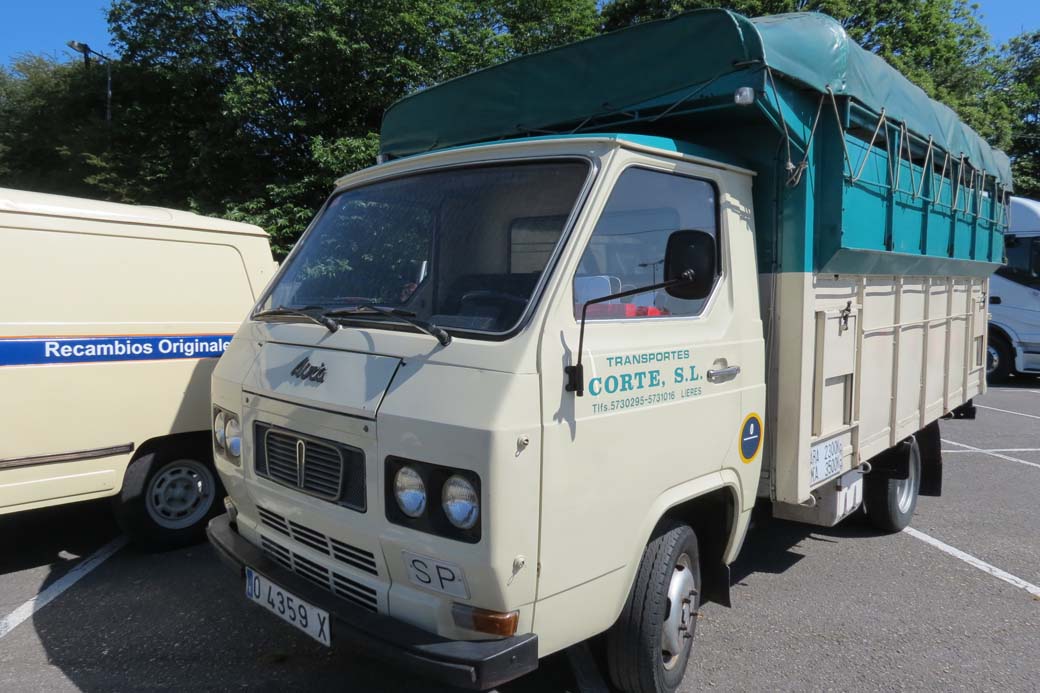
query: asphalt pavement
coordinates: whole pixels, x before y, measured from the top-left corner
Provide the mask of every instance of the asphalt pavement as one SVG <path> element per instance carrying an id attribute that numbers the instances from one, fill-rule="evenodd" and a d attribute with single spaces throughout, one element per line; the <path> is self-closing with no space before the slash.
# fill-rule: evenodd
<path id="1" fill-rule="evenodd" d="M 911 532 L 880 536 L 858 515 L 830 530 L 766 519 L 755 524 L 734 569 L 733 609 L 709 603 L 701 610 L 693 657 L 682 689 L 828 691 L 1040 690 L 1040 399 L 1040 380 L 1025 379 L 992 389 L 980 399 L 977 420 L 943 421 L 944 496 L 920 498 Z M 371 691 L 442 690 L 433 684 L 350 652 L 330 651 L 245 601 L 240 585 L 207 545 L 151 555 L 124 546 L 103 502 L 99 502 L 0 517 L 0 691 L 251 690 Z M 544 659 L 539 671 L 502 688 L 503 693 L 579 690 L 567 656 Z"/>

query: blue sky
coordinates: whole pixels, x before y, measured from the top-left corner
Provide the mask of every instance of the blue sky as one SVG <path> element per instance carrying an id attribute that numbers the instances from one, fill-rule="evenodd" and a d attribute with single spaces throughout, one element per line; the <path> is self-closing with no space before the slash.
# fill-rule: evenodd
<path id="1" fill-rule="evenodd" d="M 110 51 L 105 12 L 110 3 L 106 0 L 0 0 L 0 64 L 9 65 L 14 57 L 27 52 L 66 57 L 76 56 L 65 45 L 68 40 L 75 39 L 105 53 Z M 977 0 L 985 24 L 997 45 L 1024 31 L 1040 30 L 1040 0 Z"/>

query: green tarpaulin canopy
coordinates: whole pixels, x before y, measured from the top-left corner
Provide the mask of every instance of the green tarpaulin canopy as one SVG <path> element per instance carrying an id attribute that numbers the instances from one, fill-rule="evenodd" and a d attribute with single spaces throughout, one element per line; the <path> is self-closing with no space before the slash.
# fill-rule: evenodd
<path id="1" fill-rule="evenodd" d="M 641 25 L 514 60 L 443 83 L 400 100 L 386 111 L 382 128 L 382 151 L 391 158 L 452 146 L 546 132 L 580 130 L 581 123 L 612 114 L 696 103 L 691 91 L 721 77 L 747 75 L 747 85 L 761 87 L 763 66 L 768 66 L 779 77 L 825 94 L 829 87 L 837 96 L 848 96 L 874 112 L 905 124 L 908 130 L 935 143 L 955 157 L 964 155 L 972 165 L 993 175 L 1006 187 L 1011 185 L 1010 162 L 1004 153 L 991 147 L 949 108 L 935 101 L 880 58 L 857 45 L 834 19 L 818 13 L 796 13 L 749 19 L 727 10 L 700 10 Z"/>

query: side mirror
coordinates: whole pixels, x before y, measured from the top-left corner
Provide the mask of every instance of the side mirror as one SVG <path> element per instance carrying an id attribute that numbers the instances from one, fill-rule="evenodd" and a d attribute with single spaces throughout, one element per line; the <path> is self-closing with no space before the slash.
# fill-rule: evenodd
<path id="1" fill-rule="evenodd" d="M 679 230 L 670 234 L 667 242 L 664 263 L 664 281 L 650 285 L 604 295 L 583 302 L 576 364 L 563 367 L 567 378 L 564 390 L 575 392 L 579 397 L 584 395 L 584 374 L 582 360 L 585 326 L 589 306 L 604 302 L 662 289 L 675 298 L 691 300 L 707 298 L 714 284 L 716 265 L 716 248 L 714 236 L 706 232 L 697 230 Z"/>
<path id="2" fill-rule="evenodd" d="M 666 292 L 674 298 L 690 300 L 706 298 L 710 293 L 715 281 L 717 255 L 715 238 L 707 232 L 698 230 L 680 230 L 669 234 L 664 261 L 664 278 L 666 282 L 682 279 L 689 281 L 676 282 L 665 287 Z"/>

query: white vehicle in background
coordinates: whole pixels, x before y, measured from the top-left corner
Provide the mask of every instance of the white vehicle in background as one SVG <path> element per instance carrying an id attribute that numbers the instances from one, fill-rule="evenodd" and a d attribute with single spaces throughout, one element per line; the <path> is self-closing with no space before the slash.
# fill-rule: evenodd
<path id="1" fill-rule="evenodd" d="M 991 380 L 1005 380 L 1011 374 L 1021 375 L 1025 374 L 1040 375 L 1040 202 L 1012 196 L 1010 204 L 1010 218 L 1009 233 L 1005 239 L 1007 264 L 999 269 L 991 279 L 990 292 L 990 313 L 987 373 Z"/>

